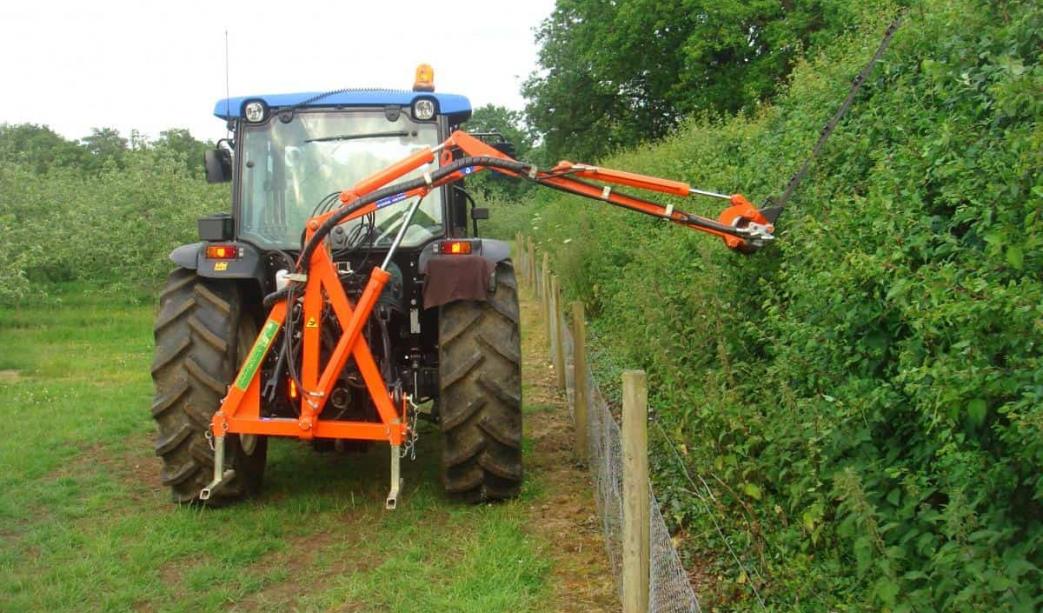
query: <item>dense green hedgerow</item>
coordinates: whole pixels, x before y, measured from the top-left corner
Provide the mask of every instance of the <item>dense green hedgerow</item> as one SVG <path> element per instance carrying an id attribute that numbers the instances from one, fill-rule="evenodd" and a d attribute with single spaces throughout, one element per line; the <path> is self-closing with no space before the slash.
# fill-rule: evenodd
<path id="1" fill-rule="evenodd" d="M 686 553 L 706 578 L 700 589 L 708 603 L 747 609 L 758 594 L 779 609 L 1036 610 L 1043 605 L 1043 362 L 1043 176 L 1043 67 L 1043 8 L 1031 1 L 987 2 L 929 0 L 914 6 L 886 55 L 782 218 L 778 243 L 749 258 L 729 252 L 715 239 L 578 199 L 545 193 L 525 205 L 493 211 L 506 235 L 523 226 L 550 252 L 568 294 L 587 302 L 607 381 L 623 366 L 648 369 L 657 413 L 656 487 L 669 518 L 682 527 Z M 608 166 L 686 179 L 705 189 L 744 192 L 758 202 L 780 191 L 877 43 L 892 12 L 866 9 L 860 29 L 796 69 L 787 94 L 751 117 L 696 120 L 668 141 L 605 159 Z M 729 543 L 743 560 L 744 571 L 728 554 Z M 677 458 L 683 458 L 695 481 L 685 478 Z"/>

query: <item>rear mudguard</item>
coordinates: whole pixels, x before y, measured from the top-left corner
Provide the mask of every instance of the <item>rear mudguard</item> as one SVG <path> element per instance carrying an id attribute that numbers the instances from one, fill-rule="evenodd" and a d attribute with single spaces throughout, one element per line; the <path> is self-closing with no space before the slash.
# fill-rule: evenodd
<path id="1" fill-rule="evenodd" d="M 424 308 L 433 308 L 454 300 L 487 300 L 488 294 L 495 291 L 495 275 L 496 265 L 510 257 L 510 246 L 507 242 L 491 239 L 470 239 L 472 250 L 471 255 L 443 255 L 438 253 L 439 242 L 432 243 L 423 249 L 419 257 L 418 272 L 425 277 L 424 288 Z"/>
<path id="2" fill-rule="evenodd" d="M 180 246 L 170 253 L 169 258 L 180 267 L 196 271 L 199 276 L 210 278 L 227 279 L 255 279 L 261 287 L 266 287 L 264 269 L 260 253 L 251 245 L 244 243 L 234 243 L 240 249 L 240 257 L 230 260 L 210 260 L 205 257 L 205 241 Z"/>

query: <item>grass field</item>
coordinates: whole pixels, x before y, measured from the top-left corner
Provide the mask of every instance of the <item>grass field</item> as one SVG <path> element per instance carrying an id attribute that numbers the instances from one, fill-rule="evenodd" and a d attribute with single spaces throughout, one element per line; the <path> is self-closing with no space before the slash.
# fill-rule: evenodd
<path id="1" fill-rule="evenodd" d="M 527 482 L 520 500 L 498 505 L 462 506 L 447 501 L 438 480 L 439 438 L 430 426 L 423 430 L 416 461 L 403 463 L 405 490 L 397 511 L 383 511 L 388 479 L 385 445 L 362 455 L 319 454 L 294 441 L 275 440 L 270 447 L 265 491 L 258 499 L 222 510 L 174 506 L 158 480 L 159 464 L 152 452 L 151 392 L 152 300 L 116 299 L 73 289 L 62 294 L 62 304 L 0 310 L 0 418 L 3 422 L 0 464 L 0 609 L 13 611 L 107 609 L 186 610 L 299 608 L 309 610 L 497 611 L 610 609 L 617 607 L 594 525 L 592 499 L 582 474 L 565 464 L 560 399 L 550 392 L 542 360 L 527 355 L 545 344 L 526 335 Z M 524 308 L 525 321 L 535 322 L 531 303 Z"/>

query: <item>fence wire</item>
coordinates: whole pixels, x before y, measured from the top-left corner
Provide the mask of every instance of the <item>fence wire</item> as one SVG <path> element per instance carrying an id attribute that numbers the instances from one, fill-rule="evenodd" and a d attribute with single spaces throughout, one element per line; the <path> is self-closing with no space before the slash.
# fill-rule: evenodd
<path id="1" fill-rule="evenodd" d="M 622 560 L 623 490 L 622 447 L 620 429 L 612 415 L 588 364 L 585 375 L 587 379 L 588 465 L 593 478 L 596 503 L 602 526 L 605 545 L 615 576 L 617 588 L 621 590 Z M 698 601 L 672 542 L 653 490 L 650 483 L 650 554 L 648 611 L 653 613 L 700 612 Z M 558 311 L 557 316 L 564 346 L 566 385 L 569 409 L 574 419 L 575 405 L 575 385 L 573 369 L 573 339 L 570 327 L 566 325 L 562 314 Z"/>

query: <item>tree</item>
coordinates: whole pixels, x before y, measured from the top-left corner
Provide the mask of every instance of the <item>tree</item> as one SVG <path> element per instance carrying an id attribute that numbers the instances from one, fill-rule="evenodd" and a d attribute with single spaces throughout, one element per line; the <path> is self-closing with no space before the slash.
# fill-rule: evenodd
<path id="1" fill-rule="evenodd" d="M 211 146 L 194 138 L 187 129 L 179 129 L 175 128 L 160 132 L 160 137 L 152 144 L 158 150 L 171 152 L 183 160 L 186 167 L 192 175 L 197 176 L 203 172 L 203 161 L 204 151 Z"/>
<path id="2" fill-rule="evenodd" d="M 735 113 L 771 98 L 787 75 L 802 49 L 819 44 L 850 24 L 859 5 L 841 0 L 634 0 L 608 3 L 600 0 L 559 0 L 553 14 L 544 21 L 537 33 L 540 70 L 532 74 L 523 87 L 529 124 L 543 137 L 550 156 L 595 159 L 615 149 L 664 136 L 687 115 L 703 110 L 715 113 Z"/>
<path id="3" fill-rule="evenodd" d="M 89 165 L 91 169 L 97 169 L 110 160 L 121 165 L 128 148 L 128 141 L 119 134 L 118 130 L 111 128 L 93 128 L 90 135 L 80 140 L 91 156 L 92 161 Z"/>
<path id="4" fill-rule="evenodd" d="M 81 146 L 60 136 L 48 127 L 34 124 L 5 124 L 0 124 L 0 161 L 7 163 L 23 163 L 36 173 L 43 173 L 55 167 L 75 167 L 81 165 L 86 157 L 86 152 Z"/>

